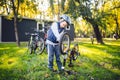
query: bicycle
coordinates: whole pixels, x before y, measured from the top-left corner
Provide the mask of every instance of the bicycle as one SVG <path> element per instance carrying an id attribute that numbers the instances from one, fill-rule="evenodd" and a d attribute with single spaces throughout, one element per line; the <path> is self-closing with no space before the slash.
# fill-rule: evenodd
<path id="1" fill-rule="evenodd" d="M 30 36 L 30 37 L 28 41 L 28 53 L 32 54 L 33 53 L 38 54 L 42 54 L 45 48 L 45 47 L 46 33 L 43 31 L 34 30 L 36 31 L 33 33 L 27 33 L 25 34 Z M 39 35 L 41 35 L 42 32 L 44 38 L 43 38 Z"/>
<path id="2" fill-rule="evenodd" d="M 67 65 L 66 64 L 66 61 L 69 57 L 69 61 L 70 61 L 68 65 L 70 68 L 72 65 L 72 61 L 75 61 L 78 57 L 80 55 L 79 51 L 79 47 L 78 44 L 75 44 L 71 50 L 70 48 L 70 44 L 71 40 L 70 42 L 70 37 L 68 33 L 66 31 L 62 36 L 60 40 L 60 51 L 62 55 L 63 61 L 63 66 Z"/>

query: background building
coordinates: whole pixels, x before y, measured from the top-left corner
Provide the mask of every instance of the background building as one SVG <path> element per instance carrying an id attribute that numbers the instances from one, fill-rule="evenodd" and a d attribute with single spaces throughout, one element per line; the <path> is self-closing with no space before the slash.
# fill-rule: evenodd
<path id="1" fill-rule="evenodd" d="M 40 22 L 34 19 L 31 19 L 23 18 L 19 20 L 18 23 L 18 32 L 19 40 L 22 41 L 26 41 L 30 38 L 26 35 L 24 34 L 28 32 L 30 33 L 33 33 L 34 31 L 34 29 L 43 30 L 43 32 L 46 28 L 50 27 L 50 26 L 53 21 L 46 21 Z M 15 38 L 14 25 L 14 21 L 13 20 L 9 20 L 4 16 L 0 16 L 0 42 L 15 42 L 16 41 Z M 75 33 L 74 32 L 74 25 L 71 25 L 70 28 L 69 28 L 65 30 L 69 33 L 71 40 L 74 40 Z"/>

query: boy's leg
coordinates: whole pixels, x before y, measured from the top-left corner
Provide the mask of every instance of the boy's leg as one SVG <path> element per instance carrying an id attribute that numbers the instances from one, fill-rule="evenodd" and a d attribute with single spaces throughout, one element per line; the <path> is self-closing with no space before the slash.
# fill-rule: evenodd
<path id="1" fill-rule="evenodd" d="M 53 65 L 54 53 L 53 45 L 48 44 L 47 48 L 48 50 L 48 68 L 51 70 L 53 70 Z"/>
<path id="2" fill-rule="evenodd" d="M 60 58 L 60 52 L 59 45 L 53 46 L 55 47 L 54 50 L 55 48 L 55 53 L 57 65 L 59 70 L 62 70 L 62 64 Z"/>

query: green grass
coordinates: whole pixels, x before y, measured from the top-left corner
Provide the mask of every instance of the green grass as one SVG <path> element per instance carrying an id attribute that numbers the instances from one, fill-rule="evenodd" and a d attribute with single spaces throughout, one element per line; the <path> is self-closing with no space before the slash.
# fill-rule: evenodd
<path id="1" fill-rule="evenodd" d="M 38 55 L 32 54 L 31 56 L 28 52 L 27 54 L 27 48 L 25 48 L 23 42 L 21 47 L 17 47 L 16 44 L 17 43 L 0 43 L 0 80 L 93 80 L 91 79 L 98 80 L 120 80 L 120 40 L 106 39 L 104 39 L 105 44 L 103 45 L 97 44 L 96 41 L 92 45 L 89 39 L 78 39 L 78 40 L 72 43 L 71 45 L 72 45 L 77 42 L 79 45 L 79 50 L 81 55 L 79 56 L 77 60 L 73 62 L 74 66 L 72 67 L 68 67 L 69 59 L 65 67 L 66 70 L 71 70 L 72 74 L 69 74 L 65 72 L 64 74 L 57 74 L 49 71 L 47 67 L 47 53 L 43 53 L 42 55 Z M 57 65 L 55 64 L 54 68 L 57 69 Z"/>

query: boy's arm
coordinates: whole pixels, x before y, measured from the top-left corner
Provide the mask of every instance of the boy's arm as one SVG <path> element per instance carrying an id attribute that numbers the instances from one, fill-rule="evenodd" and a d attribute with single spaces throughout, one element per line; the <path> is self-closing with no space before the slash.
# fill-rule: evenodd
<path id="1" fill-rule="evenodd" d="M 60 38 L 63 33 L 64 32 L 59 33 L 58 30 L 58 26 L 57 28 L 58 24 L 57 23 L 53 23 L 51 27 L 51 28 L 53 32 L 53 33 L 57 39 L 57 41 L 60 41 Z"/>

